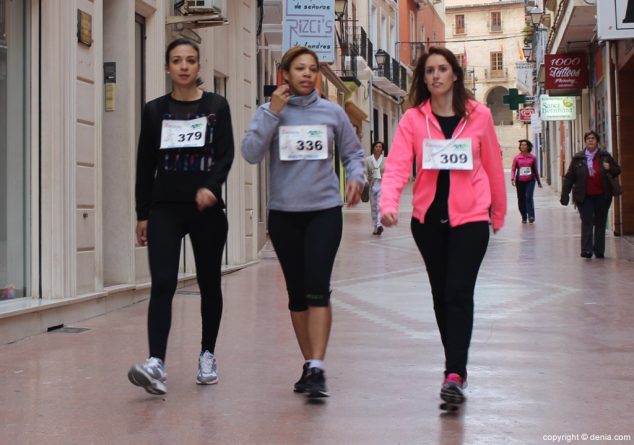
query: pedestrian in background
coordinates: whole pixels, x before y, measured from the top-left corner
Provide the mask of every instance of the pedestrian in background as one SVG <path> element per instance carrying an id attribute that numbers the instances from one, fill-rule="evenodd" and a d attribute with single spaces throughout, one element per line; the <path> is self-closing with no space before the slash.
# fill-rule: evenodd
<path id="1" fill-rule="evenodd" d="M 330 278 L 342 234 L 342 201 L 339 189 L 339 180 L 333 168 L 335 143 L 347 173 L 346 193 L 348 205 L 354 205 L 359 201 L 364 182 L 363 148 L 347 116 L 341 107 L 320 97 L 316 87 L 319 70 L 319 61 L 316 53 L 304 47 L 296 46 L 284 53 L 280 66 L 284 83 L 275 90 L 270 102 L 259 107 L 252 120 L 241 146 L 242 155 L 250 163 L 262 162 L 266 154 L 270 155 L 270 192 L 268 224 L 269 235 L 284 274 L 289 300 L 288 308 L 295 333 L 304 361 L 301 377 L 294 385 L 294 391 L 315 398 L 328 396 L 324 362 L 332 321 Z"/>
<path id="2" fill-rule="evenodd" d="M 490 110 L 471 98 L 464 85 L 464 73 L 454 54 L 445 48 L 433 47 L 418 59 L 409 98 L 412 107 L 402 117 L 393 141 L 383 177 L 380 207 L 383 224 L 388 227 L 398 223 L 398 210 L 402 192 L 409 179 L 413 161 L 417 171 L 413 189 L 413 213 L 411 221 L 412 234 L 425 263 L 432 291 L 436 319 L 445 353 L 445 370 L 440 396 L 445 403 L 440 408 L 448 409 L 463 402 L 467 375 L 467 362 L 473 324 L 474 290 L 479 268 L 488 246 L 490 221 L 495 234 L 503 225 L 506 212 L 506 193 L 501 152 Z"/>
<path id="3" fill-rule="evenodd" d="M 608 151 L 599 148 L 600 137 L 595 131 L 590 131 L 584 134 L 585 149 L 575 153 L 564 176 L 560 201 L 563 206 L 569 204 L 571 190 L 573 201 L 579 212 L 581 220 L 581 257 L 591 259 L 594 252 L 596 258 L 604 258 L 605 250 L 605 236 L 608 212 L 612 201 L 612 196 L 620 193 L 613 184 L 621 171 L 619 166 Z"/>
<path id="4" fill-rule="evenodd" d="M 181 38 L 169 44 L 166 53 L 166 70 L 173 84 L 172 92 L 151 101 L 144 106 L 138 149 L 136 183 L 137 243 L 148 247 L 151 287 L 148 316 L 149 357 L 144 364 L 133 365 L 128 372 L 129 381 L 152 394 L 166 394 L 165 356 L 171 323 L 172 300 L 176 290 L 182 238 L 189 233 L 195 259 L 197 278 L 201 296 L 202 335 L 196 384 L 214 384 L 218 382 L 215 348 L 222 312 L 221 269 L 222 253 L 226 242 L 228 225 L 221 196 L 221 188 L 226 179 L 234 158 L 234 144 L 229 106 L 225 98 L 214 93 L 206 92 L 199 88 L 200 54 L 198 46 L 190 40 Z"/>
<path id="5" fill-rule="evenodd" d="M 511 183 L 516 188 L 518 200 L 518 206 L 521 216 L 523 224 L 535 222 L 535 212 L 533 196 L 536 182 L 541 189 L 542 187 L 537 167 L 536 157 L 532 154 L 533 144 L 529 141 L 524 139 L 519 141 L 519 149 L 520 153 L 516 155 L 513 161 L 511 171 Z"/>
<path id="6" fill-rule="evenodd" d="M 384 229 L 380 221 L 379 202 L 381 194 L 381 181 L 385 166 L 385 158 L 383 154 L 383 141 L 375 141 L 371 147 L 372 154 L 365 158 L 365 165 L 366 183 L 369 187 L 369 196 L 371 212 L 371 216 L 373 227 L 373 235 L 381 235 Z"/>

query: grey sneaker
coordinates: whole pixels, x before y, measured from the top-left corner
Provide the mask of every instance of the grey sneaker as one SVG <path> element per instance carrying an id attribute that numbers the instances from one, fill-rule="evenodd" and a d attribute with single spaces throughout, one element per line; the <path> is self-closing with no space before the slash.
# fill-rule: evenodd
<path id="1" fill-rule="evenodd" d="M 216 359 L 213 353 L 212 353 L 207 350 L 200 354 L 199 359 L 198 373 L 197 376 L 196 383 L 202 385 L 209 385 L 218 383 L 218 375 Z"/>
<path id="2" fill-rule="evenodd" d="M 143 365 L 133 365 L 128 372 L 128 378 L 130 382 L 136 386 L 142 387 L 149 393 L 155 395 L 161 395 L 166 394 L 166 374 L 162 360 L 154 357 L 149 357 Z"/>

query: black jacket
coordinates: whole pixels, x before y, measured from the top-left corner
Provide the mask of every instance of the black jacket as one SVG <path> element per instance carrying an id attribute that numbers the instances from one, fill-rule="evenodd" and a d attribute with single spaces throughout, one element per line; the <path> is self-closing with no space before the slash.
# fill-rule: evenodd
<path id="1" fill-rule="evenodd" d="M 563 206 L 569 204 L 569 196 L 572 189 L 573 203 L 580 204 L 584 201 L 586 192 L 586 184 L 588 175 L 587 160 L 584 150 L 576 152 L 563 179 L 563 183 L 560 201 Z M 603 190 L 607 195 L 611 195 L 611 189 L 606 175 L 610 175 L 613 177 L 619 176 L 621 170 L 619 166 L 610 154 L 610 153 L 602 149 L 598 149 L 599 173 Z M 607 162 L 611 165 L 607 171 L 604 167 L 603 162 Z"/>
<path id="2" fill-rule="evenodd" d="M 208 134 L 213 135 L 203 149 L 207 155 L 214 159 L 210 171 L 176 171 L 163 168 L 161 161 L 166 152 L 160 150 L 162 122 L 169 113 L 170 94 L 162 96 L 147 103 L 143 109 L 141 131 L 139 139 L 136 174 L 136 211 L 138 220 L 147 220 L 152 204 L 158 202 L 194 202 L 198 189 L 205 187 L 212 191 L 218 200 L 218 205 L 225 207 L 221 197 L 221 188 L 226 179 L 234 158 L 234 143 L 229 106 L 225 98 L 214 93 L 204 92 L 197 113 L 208 117 Z M 170 156 L 175 153 L 183 157 L 192 156 L 193 152 L 200 153 L 200 149 L 196 150 L 183 148 L 170 151 Z"/>

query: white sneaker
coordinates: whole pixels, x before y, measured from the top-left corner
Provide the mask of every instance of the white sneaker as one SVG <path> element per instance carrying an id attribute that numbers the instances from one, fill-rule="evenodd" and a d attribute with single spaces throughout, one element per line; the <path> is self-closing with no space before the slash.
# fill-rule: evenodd
<path id="1" fill-rule="evenodd" d="M 196 383 L 202 385 L 209 385 L 218 383 L 218 375 L 216 359 L 213 353 L 212 353 L 207 350 L 200 354 L 199 359 L 198 372 L 197 376 Z"/>
<path id="2" fill-rule="evenodd" d="M 142 387 L 149 393 L 155 395 L 161 395 L 166 394 L 166 374 L 162 360 L 154 357 L 149 357 L 143 365 L 133 365 L 128 372 L 128 378 L 130 382 L 136 386 Z"/>

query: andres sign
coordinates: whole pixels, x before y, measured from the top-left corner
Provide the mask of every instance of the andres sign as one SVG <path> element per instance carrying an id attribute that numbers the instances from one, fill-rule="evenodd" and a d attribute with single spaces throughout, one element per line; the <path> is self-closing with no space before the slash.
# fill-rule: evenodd
<path id="1" fill-rule="evenodd" d="M 547 90 L 558 89 L 584 89 L 588 84 L 588 75 L 586 54 L 577 53 L 575 54 L 549 54 L 545 56 L 545 72 L 546 76 L 545 87 Z"/>

